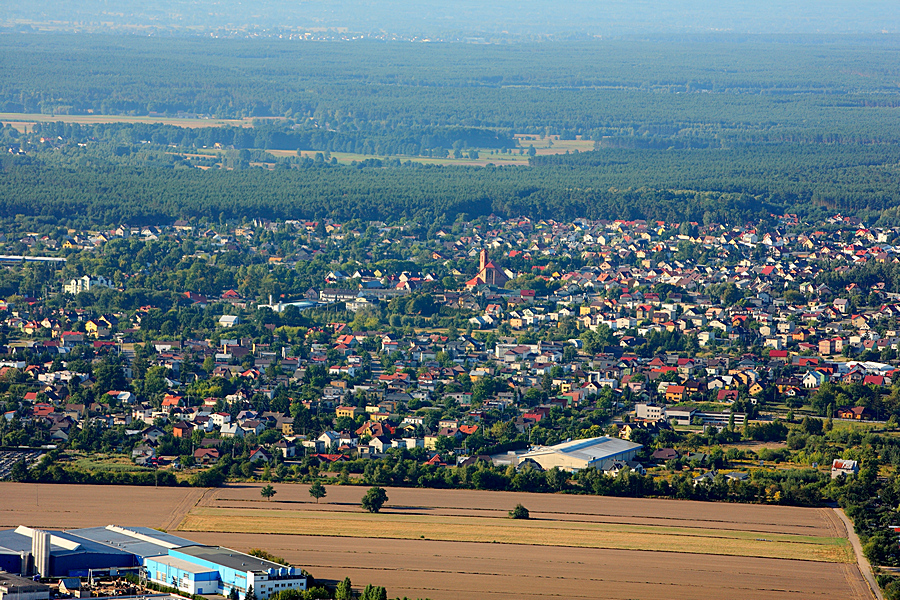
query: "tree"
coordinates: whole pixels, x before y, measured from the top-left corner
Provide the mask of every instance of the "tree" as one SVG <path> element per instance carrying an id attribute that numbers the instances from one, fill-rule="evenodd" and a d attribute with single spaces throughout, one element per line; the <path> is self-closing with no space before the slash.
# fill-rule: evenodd
<path id="1" fill-rule="evenodd" d="M 24 458 L 15 462 L 10 470 L 10 479 L 15 482 L 23 482 L 27 481 L 28 475 L 25 459 Z"/>
<path id="2" fill-rule="evenodd" d="M 363 591 L 360 597 L 360 600 L 387 600 L 386 588 L 369 584 Z"/>
<path id="3" fill-rule="evenodd" d="M 514 519 L 524 519 L 526 520 L 530 518 L 530 514 L 527 508 L 526 508 L 521 504 L 517 504 L 513 510 L 509 511 L 509 518 Z"/>
<path id="4" fill-rule="evenodd" d="M 309 495 L 316 499 L 316 503 L 318 504 L 319 499 L 324 498 L 327 493 L 326 489 L 319 481 L 315 481 L 310 485 L 309 490 Z"/>
<path id="5" fill-rule="evenodd" d="M 256 600 L 256 598 L 254 590 L 252 585 L 250 585 L 247 589 L 244 599 L 245 600 Z"/>
<path id="6" fill-rule="evenodd" d="M 456 448 L 457 444 L 457 439 L 453 436 L 443 436 L 438 438 L 435 442 L 435 450 L 440 454 L 444 454 L 452 452 Z"/>
<path id="7" fill-rule="evenodd" d="M 346 578 L 338 584 L 336 588 L 335 595 L 335 600 L 352 600 L 352 587 L 350 578 Z"/>
<path id="8" fill-rule="evenodd" d="M 371 487 L 362 499 L 361 504 L 362 508 L 372 513 L 377 513 L 388 500 L 388 496 L 383 488 L 376 486 Z"/>
<path id="9" fill-rule="evenodd" d="M 229 600 L 240 600 L 239 597 L 239 593 L 237 588 L 236 587 L 232 587 L 228 597 L 229 597 Z"/>
<path id="10" fill-rule="evenodd" d="M 277 492 L 271 484 L 270 484 L 263 487 L 260 491 L 261 496 L 269 500 L 274 496 Z"/>

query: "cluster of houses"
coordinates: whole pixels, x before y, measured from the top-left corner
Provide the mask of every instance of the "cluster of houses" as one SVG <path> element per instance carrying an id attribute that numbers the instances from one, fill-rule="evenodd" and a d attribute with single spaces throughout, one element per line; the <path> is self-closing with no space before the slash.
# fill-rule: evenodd
<path id="1" fill-rule="evenodd" d="M 760 233 L 749 227 L 679 226 L 639 221 L 546 221 L 491 219 L 456 232 L 438 231 L 432 243 L 431 264 L 472 261 L 474 274 L 447 269 L 457 283 L 453 290 L 436 272 L 389 273 L 367 268 L 323 273 L 323 289 L 310 289 L 301 300 L 261 303 L 246 291 L 229 289 L 214 297 L 186 290 L 185 301 L 201 308 L 216 302 L 229 305 L 217 324 L 223 334 L 219 340 L 185 339 L 147 342 L 154 352 L 150 364 L 167 369 L 163 398 L 142 398 L 129 391 L 109 391 L 114 401 L 83 406 L 66 402 L 72 385 L 92 386 L 92 377 L 66 369 L 69 352 L 88 344 L 97 358 L 113 351 L 123 358 L 125 379 L 131 378 L 134 353 L 129 344 L 153 306 L 126 313 L 100 314 L 88 309 L 45 309 L 40 298 L 24 298 L 1 306 L 4 327 L 19 339 L 8 342 L 5 368 L 24 371 L 30 391 L 22 400 L 22 417 L 46 421 L 51 440 L 62 441 L 87 418 L 141 434 L 143 441 L 135 450 L 136 461 L 154 460 L 154 430 L 169 425 L 176 437 L 189 437 L 196 429 L 218 439 L 277 431 L 280 440 L 254 454 L 260 459 L 298 454 L 378 456 L 391 448 L 464 449 L 466 437 L 487 430 L 496 414 L 505 415 L 521 434 L 549 416 L 551 409 L 594 410 L 600 397 L 614 414 L 626 398 L 636 404 L 636 422 L 721 426 L 745 423 L 749 407 L 781 398 L 802 398 L 829 382 L 889 388 L 894 380 L 900 303 L 882 282 L 863 290 L 853 284 L 834 290 L 817 281 L 826 273 L 840 273 L 869 262 L 900 262 L 900 250 L 890 245 L 898 231 L 866 228 L 851 219 L 836 216 L 825 231 L 793 234 L 796 216 L 783 215 L 775 231 Z M 265 344 L 241 337 L 227 339 L 227 332 L 256 310 L 342 304 L 358 312 L 417 290 L 426 290 L 437 305 L 470 313 L 468 334 L 401 333 L 395 328 L 355 331 L 344 321 L 310 329 L 304 353 L 282 343 Z M 181 221 L 166 229 L 120 227 L 101 236 L 151 239 L 157 233 L 207 241 L 219 249 L 268 253 L 274 248 L 256 240 L 261 232 L 294 228 L 299 243 L 294 252 L 269 258 L 280 265 L 313 257 L 322 241 L 338 244 L 356 239 L 362 232 L 334 223 L 261 221 L 222 234 Z M 328 379 L 315 400 L 302 401 L 307 410 L 353 421 L 354 427 L 336 431 L 294 431 L 292 419 L 281 413 L 253 410 L 253 398 L 301 388 L 311 367 L 323 369 Z M 236 393 L 200 399 L 187 395 L 187 386 L 206 376 L 238 381 Z M 666 333 L 696 340 L 695 351 L 668 352 L 649 347 L 655 335 Z M 96 274 L 65 282 L 64 291 L 71 294 L 123 284 Z M 833 417 L 858 420 L 888 417 L 863 406 L 837 406 Z M 417 243 L 401 228 L 375 223 L 379 239 L 401 244 Z M 20 360 L 20 349 L 59 356 L 55 361 L 29 364 Z M 217 459 L 215 447 L 197 448 L 196 462 L 209 465 Z M 481 380 L 504 382 L 485 397 L 471 391 Z M 425 418 L 448 400 L 457 408 L 451 417 Z M 584 265 L 568 272 L 548 265 L 557 257 Z M 367 357 L 369 351 L 392 356 L 389 370 Z M 525 399 L 533 387 L 547 392 L 537 407 Z M 208 375 L 182 366 L 209 361 L 214 365 Z M 566 339 L 548 334 L 564 328 L 577 333 Z M 540 284 L 518 290 L 512 283 L 525 280 Z M 591 331 L 604 343 L 587 345 Z M 364 394 L 366 405 L 348 401 Z M 633 426 L 621 428 L 626 439 Z"/>

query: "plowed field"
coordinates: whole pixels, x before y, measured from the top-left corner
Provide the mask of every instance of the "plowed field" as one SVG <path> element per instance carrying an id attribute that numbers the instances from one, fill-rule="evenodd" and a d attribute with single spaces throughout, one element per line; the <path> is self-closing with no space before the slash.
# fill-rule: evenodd
<path id="1" fill-rule="evenodd" d="M 277 495 L 269 502 L 260 497 L 258 485 L 242 485 L 213 490 L 0 484 L 0 526 L 11 527 L 19 524 L 59 528 L 115 524 L 161 527 L 198 542 L 242 549 L 263 548 L 309 570 L 319 579 L 334 580 L 349 576 L 355 583 L 385 585 L 391 597 L 405 596 L 447 600 L 476 597 L 504 600 L 523 598 L 584 598 L 761 599 L 814 598 L 852 600 L 873 598 L 848 550 L 846 531 L 831 510 L 657 500 L 441 490 L 388 489 L 389 501 L 379 515 L 368 515 L 358 507 L 365 488 L 327 486 L 328 495 L 317 505 L 303 485 L 276 484 Z M 530 509 L 532 521 L 511 521 L 504 516 L 518 502 Z"/>

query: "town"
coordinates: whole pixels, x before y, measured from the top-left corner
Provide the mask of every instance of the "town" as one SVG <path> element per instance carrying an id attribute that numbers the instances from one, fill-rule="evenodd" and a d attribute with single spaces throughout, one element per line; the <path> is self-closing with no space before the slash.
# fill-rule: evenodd
<path id="1" fill-rule="evenodd" d="M 802 420 L 811 435 L 837 421 L 897 422 L 896 366 L 898 297 L 889 280 L 863 284 L 900 261 L 896 230 L 864 227 L 858 220 L 837 215 L 815 229 L 791 215 L 773 216 L 771 230 L 711 224 L 577 220 L 573 223 L 487 218 L 425 233 L 414 223 L 255 222 L 237 226 L 179 221 L 166 226 L 5 236 L 7 273 L 20 276 L 19 292 L 6 298 L 4 328 L 2 445 L 39 449 L 7 452 L 2 475 L 24 480 L 45 454 L 42 478 L 76 467 L 85 470 L 126 460 L 159 478 L 160 470 L 204 484 L 204 473 L 229 454 L 227 478 L 279 481 L 326 471 L 372 473 L 358 461 L 379 461 L 393 452 L 435 469 L 485 463 L 504 468 L 550 470 L 654 473 L 678 465 L 689 468 L 697 486 L 730 464 L 717 445 L 741 440 L 778 441 L 800 451 L 805 441 L 782 424 Z M 731 450 L 731 479 L 746 479 L 758 460 L 786 460 L 784 451 L 764 448 L 755 455 Z M 833 447 L 803 452 L 806 465 L 824 469 L 845 456 Z M 141 305 L 147 286 L 171 292 L 169 305 Z M 589 457 L 564 448 L 573 439 L 595 440 Z M 833 475 L 857 471 L 853 460 L 835 464 Z M 141 269 L 122 272 L 125 255 Z M 231 267 L 237 254 L 253 266 Z M 213 289 L 217 279 L 234 287 Z"/>

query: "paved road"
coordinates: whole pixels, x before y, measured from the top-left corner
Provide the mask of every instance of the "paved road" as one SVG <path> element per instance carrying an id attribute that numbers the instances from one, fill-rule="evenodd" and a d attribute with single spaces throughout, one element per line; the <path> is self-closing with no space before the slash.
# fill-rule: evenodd
<path id="1" fill-rule="evenodd" d="M 861 544 L 859 539 L 850 520 L 840 508 L 834 508 L 834 510 L 843 522 L 847 530 L 849 539 L 856 555 L 857 559 L 857 563 L 861 573 L 867 582 L 874 596 L 878 600 L 884 600 L 882 593 L 875 579 L 869 562 L 863 554 Z"/>

